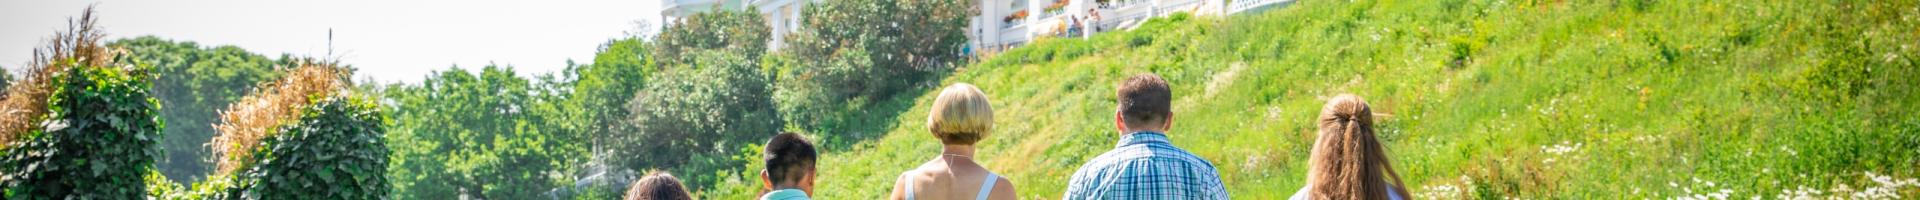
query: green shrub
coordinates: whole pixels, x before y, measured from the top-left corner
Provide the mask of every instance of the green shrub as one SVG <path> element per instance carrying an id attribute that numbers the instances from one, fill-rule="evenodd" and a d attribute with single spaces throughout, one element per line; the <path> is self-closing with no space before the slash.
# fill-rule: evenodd
<path id="1" fill-rule="evenodd" d="M 8 110 L 0 118 L 0 199 L 136 199 L 147 193 L 147 183 L 142 178 L 152 173 L 155 159 L 162 154 L 155 144 L 160 139 L 163 126 L 158 111 L 161 105 L 149 95 L 151 75 L 143 65 L 128 65 L 121 50 L 103 46 L 99 41 L 104 36 L 95 25 L 92 8 L 87 8 L 80 17 L 69 24 L 73 28 L 56 34 L 43 49 L 38 49 L 22 81 L 9 85 L 4 102 L 0 102 L 0 110 Z"/>
<path id="2" fill-rule="evenodd" d="M 334 96 L 330 97 L 316 97 L 318 102 L 303 109 L 297 122 L 281 126 L 277 132 L 266 139 L 260 152 L 252 154 L 257 163 L 245 171 L 235 175 L 240 180 L 234 189 L 241 190 L 244 199 L 385 199 L 390 189 L 387 180 L 388 153 L 384 137 L 383 115 L 371 101 L 364 99 Z"/>
<path id="3" fill-rule="evenodd" d="M 5 198 L 81 198 L 128 199 L 146 196 L 146 183 L 136 177 L 143 177 L 153 169 L 155 160 L 162 154 L 155 144 L 160 138 L 161 120 L 158 115 L 159 103 L 148 94 L 151 84 L 143 73 L 136 69 L 101 66 L 77 66 L 51 77 L 55 87 L 48 100 L 49 113 L 46 130 L 29 132 L 24 141 L 7 150 L 0 162 L 4 175 L 0 175 L 0 187 L 4 188 Z"/>

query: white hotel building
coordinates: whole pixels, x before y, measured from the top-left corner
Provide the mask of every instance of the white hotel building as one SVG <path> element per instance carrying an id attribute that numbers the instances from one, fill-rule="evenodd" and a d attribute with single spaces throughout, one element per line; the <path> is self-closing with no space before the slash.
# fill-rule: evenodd
<path id="1" fill-rule="evenodd" d="M 1063 36 L 1072 17 L 1086 17 L 1097 13 L 1099 20 L 1082 22 L 1087 23 L 1083 30 L 1108 30 L 1129 28 L 1148 18 L 1184 11 L 1202 15 L 1232 14 L 1250 10 L 1257 10 L 1270 5 L 1286 5 L 1294 0 L 1057 0 L 971 0 L 978 3 L 968 29 L 969 46 L 973 49 L 998 49 L 1020 45 L 1039 37 Z M 784 35 L 793 31 L 800 25 L 801 12 L 806 3 L 818 2 L 824 0 L 662 0 L 664 4 L 661 13 L 668 22 L 696 13 L 719 9 L 744 9 L 751 5 L 765 17 L 774 36 L 769 44 L 771 49 L 779 49 L 784 43 Z"/>

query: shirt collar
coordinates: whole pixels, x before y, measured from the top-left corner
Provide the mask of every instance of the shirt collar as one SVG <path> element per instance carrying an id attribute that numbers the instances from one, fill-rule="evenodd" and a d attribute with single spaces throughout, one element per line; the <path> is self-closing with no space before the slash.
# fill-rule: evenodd
<path id="1" fill-rule="evenodd" d="M 1141 144 L 1151 144 L 1153 143 L 1170 144 L 1168 137 L 1163 133 L 1151 131 L 1139 131 L 1123 135 L 1122 135 L 1117 144 L 1116 147 L 1123 147 L 1128 145 Z"/>
<path id="2" fill-rule="evenodd" d="M 800 199 L 810 199 L 804 191 L 796 189 L 783 189 L 769 192 L 763 195 L 760 199 L 767 200 Z"/>

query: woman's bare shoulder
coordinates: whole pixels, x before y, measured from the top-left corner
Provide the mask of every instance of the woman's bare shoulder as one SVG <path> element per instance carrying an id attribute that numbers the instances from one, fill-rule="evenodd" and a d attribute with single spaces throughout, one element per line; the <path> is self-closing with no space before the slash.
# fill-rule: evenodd
<path id="1" fill-rule="evenodd" d="M 989 199 L 1000 200 L 1005 199 L 1009 200 L 1018 199 L 1018 191 L 1016 191 L 1014 183 L 1008 178 L 1003 176 L 999 176 L 993 186 Z"/>

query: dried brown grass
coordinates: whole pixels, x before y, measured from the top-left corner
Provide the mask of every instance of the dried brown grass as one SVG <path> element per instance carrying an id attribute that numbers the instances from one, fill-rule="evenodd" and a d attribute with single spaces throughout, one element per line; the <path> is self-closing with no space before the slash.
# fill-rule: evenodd
<path id="1" fill-rule="evenodd" d="M 227 174 L 252 162 L 252 154 L 261 144 L 261 140 L 274 133 L 279 126 L 297 120 L 302 108 L 312 103 L 312 99 L 334 95 L 350 84 L 344 78 L 345 70 L 332 63 L 319 63 L 312 61 L 302 61 L 299 67 L 293 69 L 283 78 L 256 86 L 252 94 L 238 101 L 220 114 L 221 123 L 214 126 L 218 134 L 209 145 L 218 157 L 217 174 Z"/>
<path id="2" fill-rule="evenodd" d="M 34 50 L 34 58 L 23 72 L 23 78 L 8 87 L 0 104 L 0 150 L 34 130 L 43 128 L 41 123 L 48 113 L 48 98 L 53 88 L 51 79 L 53 75 L 71 68 L 88 66 L 99 67 L 113 66 L 123 51 L 105 46 L 100 42 L 105 36 L 95 24 L 94 8 L 90 6 L 84 10 L 79 18 L 70 19 L 66 30 L 57 32 L 54 36 L 45 40 L 46 44 L 40 48 Z"/>

